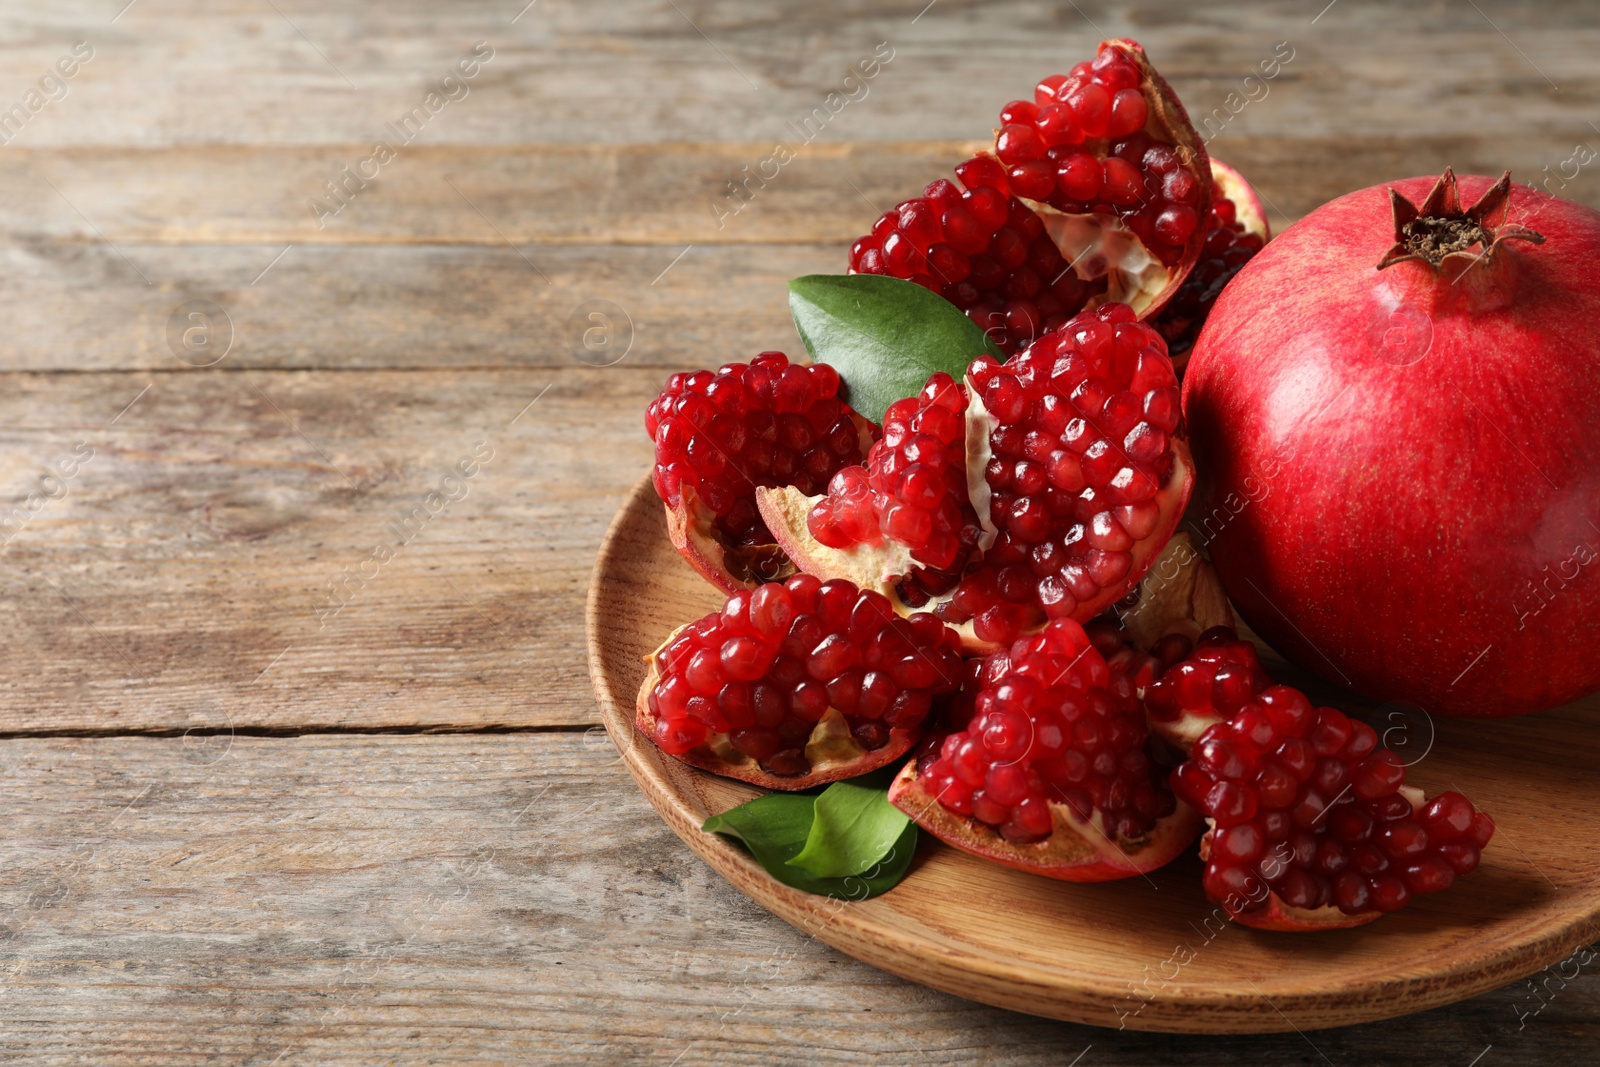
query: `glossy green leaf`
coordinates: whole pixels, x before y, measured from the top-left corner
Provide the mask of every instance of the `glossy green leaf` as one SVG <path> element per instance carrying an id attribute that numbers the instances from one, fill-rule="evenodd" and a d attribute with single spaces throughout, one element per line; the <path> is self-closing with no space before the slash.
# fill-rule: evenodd
<path id="1" fill-rule="evenodd" d="M 962 311 L 935 293 L 908 281 L 880 275 L 808 275 L 789 282 L 791 309 L 798 332 L 814 360 L 832 365 L 842 377 L 844 398 L 857 412 L 880 424 L 888 406 L 897 400 L 917 395 L 931 374 L 942 370 L 960 382 L 970 361 L 986 352 L 1003 361 L 1005 357 L 987 336 Z"/>
<path id="2" fill-rule="evenodd" d="M 815 801 L 815 812 L 804 848 L 786 863 L 819 877 L 843 877 L 867 871 L 887 855 L 910 822 L 909 817 L 889 803 L 885 791 L 846 782 L 838 782 L 829 786 Z"/>
<path id="3" fill-rule="evenodd" d="M 861 900 L 876 896 L 898 884 L 908 868 L 916 848 L 916 825 L 910 822 L 880 858 L 858 872 L 840 877 L 821 877 L 788 863 L 806 847 L 815 815 L 816 795 L 770 793 L 707 820 L 702 829 L 738 838 L 766 871 L 785 884 L 807 892 L 847 899 Z"/>

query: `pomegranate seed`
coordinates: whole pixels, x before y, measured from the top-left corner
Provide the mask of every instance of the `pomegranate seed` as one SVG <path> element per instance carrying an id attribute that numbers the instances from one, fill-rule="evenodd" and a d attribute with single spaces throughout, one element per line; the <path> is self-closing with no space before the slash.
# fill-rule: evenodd
<path id="1" fill-rule="evenodd" d="M 1011 165 L 1028 162 L 1043 157 L 1045 145 L 1032 125 L 1011 124 L 1003 127 L 997 139 L 996 152 L 1002 162 Z"/>
<path id="2" fill-rule="evenodd" d="M 1123 159 L 1114 156 L 1102 161 L 1102 184 L 1101 195 L 1113 204 L 1124 207 L 1138 203 L 1143 192 L 1142 177 L 1134 165 Z"/>
<path id="3" fill-rule="evenodd" d="M 1039 105 L 1031 102 L 1016 100 L 1008 103 L 1001 109 L 1000 116 L 1002 124 L 1031 124 L 1039 113 Z"/>
<path id="4" fill-rule="evenodd" d="M 1113 138 L 1123 137 L 1140 130 L 1144 127 L 1148 112 L 1148 105 L 1142 93 L 1134 88 L 1125 88 L 1117 91 L 1112 99 L 1106 135 Z"/>
<path id="5" fill-rule="evenodd" d="M 1077 88 L 1068 94 L 1066 102 L 1072 109 L 1079 124 L 1088 137 L 1101 137 L 1107 135 L 1111 112 L 1112 96 L 1103 85 L 1091 82 Z"/>
<path id="6" fill-rule="evenodd" d="M 1067 81 L 1067 75 L 1054 75 L 1041 80 L 1038 84 L 1035 91 L 1035 102 L 1042 108 L 1047 104 L 1055 100 L 1057 91 L 1063 83 Z"/>
<path id="7" fill-rule="evenodd" d="M 1193 209 L 1183 204 L 1174 204 L 1162 210 L 1155 220 L 1154 229 L 1157 239 L 1167 244 L 1182 245 L 1186 243 L 1197 225 L 1197 216 Z"/>
<path id="8" fill-rule="evenodd" d="M 1167 340 L 1174 356 L 1190 349 L 1214 302 L 1228 282 L 1263 246 L 1262 238 L 1249 232 L 1237 221 L 1235 205 L 1225 197 L 1218 195 L 1205 222 L 1206 234 L 1202 257 L 1153 323 Z M 1189 172 L 1178 170 L 1166 174 L 1162 182 L 1163 196 L 1170 204 L 1191 204 L 1198 191 L 1198 184 Z"/>

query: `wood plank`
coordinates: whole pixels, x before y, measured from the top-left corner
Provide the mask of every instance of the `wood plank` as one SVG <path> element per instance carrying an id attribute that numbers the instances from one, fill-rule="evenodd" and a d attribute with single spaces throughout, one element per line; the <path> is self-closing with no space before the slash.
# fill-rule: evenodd
<path id="1" fill-rule="evenodd" d="M 9 788 L 30 802 L 12 807 L 0 845 L 0 968 L 7 989 L 0 1010 L 0 1049 L 14 1061 L 42 1064 L 344 1064 L 458 1062 L 690 1064 L 1052 1065 L 1081 1064 L 1350 1063 L 1469 1063 L 1492 1044 L 1487 1062 L 1561 1063 L 1599 1037 L 1600 985 L 1552 976 L 1540 997 L 1522 983 L 1457 1006 L 1367 1027 L 1242 1038 L 1184 1038 L 1075 1026 L 1015 1015 L 930 991 L 854 962 L 768 915 L 708 869 L 653 815 L 601 734 L 236 738 L 224 749 L 169 739 L 8 739 Z"/>
<path id="2" fill-rule="evenodd" d="M 621 367 L 524 371 L 6 376 L 0 442 L 0 531 L 0 642 L 12 667 L 0 682 L 0 730 L 184 730 L 194 727 L 326 728 L 539 726 L 597 721 L 585 665 L 582 608 L 597 544 L 619 501 L 647 469 L 651 449 L 639 416 L 661 381 L 660 370 Z M 476 449 L 494 453 L 469 479 L 445 477 Z M 373 556 L 380 544 L 395 554 L 387 563 Z M 443 486 L 457 501 L 428 497 Z"/>
<path id="3" fill-rule="evenodd" d="M 225 309 L 234 343 L 209 374 L 244 368 L 351 370 L 359 368 L 574 367 L 612 363 L 680 368 L 717 365 L 771 348 L 803 351 L 789 316 L 785 283 L 802 273 L 838 273 L 847 261 L 847 245 L 693 247 L 669 247 L 567 246 L 519 250 L 478 246 L 294 247 L 274 263 L 284 246 L 89 245 L 51 241 L 11 246 L 24 270 L 0 276 L 0 297 L 7 309 L 7 327 L 0 339 L 0 370 L 141 370 L 198 374 L 194 367 L 217 357 L 182 340 L 190 301 L 205 300 Z M 599 307 L 616 326 L 610 347 L 585 347 L 589 311 Z M 223 344 L 229 327 L 212 311 L 212 346 Z"/>
<path id="4" fill-rule="evenodd" d="M 1038 77 L 1085 57 L 1103 36 L 1136 36 L 1192 108 L 1209 111 L 1286 38 L 1297 56 L 1242 122 L 1261 136 L 1351 135 L 1384 128 L 1409 137 L 1445 128 L 1504 134 L 1533 128 L 1578 131 L 1589 121 L 1600 83 L 1592 58 L 1600 38 L 1585 0 L 1515 6 L 1416 6 L 1345 0 L 1323 16 L 1294 0 L 1206 11 L 1179 0 L 1070 7 L 1015 0 L 981 4 L 805 5 L 759 8 L 704 2 L 643 6 L 623 0 L 544 0 L 518 17 L 523 4 L 488 0 L 442 6 L 420 0 L 385 5 L 381 18 L 366 9 L 284 0 L 274 5 L 142 0 L 113 24 L 104 4 L 20 5 L 0 15 L 0 68 L 15 100 L 76 40 L 89 39 L 97 53 L 70 84 L 69 96 L 34 115 L 16 141 L 33 146 L 81 144 L 365 143 L 416 104 L 473 43 L 487 39 L 497 51 L 464 98 L 433 117 L 421 137 L 434 144 L 770 139 L 811 112 L 880 41 L 895 48 L 894 60 L 825 128 L 826 139 L 876 141 L 903 137 L 912 121 L 918 137 L 963 138 L 988 129 L 999 102 L 1024 93 Z"/>
<path id="5" fill-rule="evenodd" d="M 870 226 L 872 206 L 891 202 L 953 156 L 955 145 L 901 144 L 879 160 L 841 151 L 784 177 L 718 232 L 704 190 L 673 195 L 671 182 L 706 183 L 714 161 L 737 158 L 738 146 L 688 147 L 652 154 L 642 149 L 485 151 L 461 164 L 460 186 L 494 223 L 475 213 L 443 180 L 452 156 L 437 152 L 334 222 L 353 226 L 345 244 L 300 244 L 314 229 L 265 207 L 268 193 L 250 176 L 274 173 L 247 149 L 184 149 L 150 153 L 36 152 L 19 154 L 19 182 L 35 191 L 0 209 L 14 270 L 0 276 L 0 292 L 12 312 L 0 348 L 0 369 L 182 369 L 173 353 L 187 301 L 206 299 L 227 310 L 235 339 L 224 368 L 518 366 L 604 362 L 582 349 L 588 303 L 604 299 L 621 308 L 633 330 L 632 362 L 694 367 L 743 357 L 767 347 L 796 346 L 782 286 L 800 273 L 841 271 L 849 238 Z M 1445 166 L 1489 171 L 1515 159 L 1483 140 L 1440 138 L 1411 145 L 1390 139 L 1314 145 L 1240 140 L 1245 156 L 1230 157 L 1259 178 L 1276 227 L 1342 190 L 1393 175 Z M 602 196 L 545 206 L 533 190 L 554 186 L 577 190 L 591 166 L 615 177 Z M 201 190 L 198 207 L 161 214 L 176 188 Z M 1566 190 L 1600 205 L 1600 184 L 1586 177 Z M 1521 150 L 1532 174 L 1542 147 L 1526 139 Z M 85 213 L 81 216 L 44 183 L 58 184 Z M 404 235 L 462 243 L 409 245 Z M 624 244 L 576 244 L 611 234 Z M 630 189 L 642 190 L 636 206 L 628 209 Z"/>
<path id="6" fill-rule="evenodd" d="M 868 230 L 875 215 L 920 190 L 984 143 L 969 141 L 816 142 L 782 167 L 762 164 L 773 156 L 773 142 L 566 145 L 422 146 L 407 148 L 369 183 L 342 177 L 371 153 L 371 145 L 11 148 L 7 180 L 16 197 L 0 205 L 0 228 L 30 252 L 47 239 L 113 243 L 143 264 L 130 244 L 264 244 L 267 259 L 251 262 L 245 283 L 287 244 L 443 243 L 487 245 L 593 244 L 848 243 Z M 1260 135 L 1246 123 L 1247 110 L 1211 139 L 1211 149 L 1244 172 L 1271 201 L 1279 228 L 1333 196 L 1374 183 L 1455 167 L 1459 173 L 1512 171 L 1520 181 L 1551 180 L 1551 190 L 1600 206 L 1600 181 L 1585 173 L 1563 187 L 1559 169 L 1577 141 L 1600 144 L 1600 133 L 1581 123 L 1490 136 L 1473 127 L 1406 137 L 1375 130 L 1333 137 Z M 325 184 L 345 181 L 337 200 Z M 732 195 L 728 182 L 750 182 Z"/>

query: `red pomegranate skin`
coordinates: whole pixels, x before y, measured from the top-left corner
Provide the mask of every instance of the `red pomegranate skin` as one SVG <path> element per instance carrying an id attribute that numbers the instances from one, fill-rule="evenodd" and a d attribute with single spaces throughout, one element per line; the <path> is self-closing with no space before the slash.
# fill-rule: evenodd
<path id="1" fill-rule="evenodd" d="M 1253 629 L 1300 666 L 1375 700 L 1408 702 L 1447 716 L 1511 716 L 1554 707 L 1600 688 L 1600 212 L 1514 183 L 1506 220 L 1543 234 L 1544 244 L 1508 240 L 1453 281 L 1416 259 L 1375 269 L 1395 240 L 1387 184 L 1348 194 L 1317 209 L 1265 247 L 1224 291 L 1197 342 L 1184 385 L 1183 404 L 1200 479 L 1191 529 L 1204 538 L 1230 597 Z M 1420 205 L 1437 179 L 1419 176 L 1392 185 Z M 1471 206 L 1494 179 L 1460 177 L 1461 205 Z"/>

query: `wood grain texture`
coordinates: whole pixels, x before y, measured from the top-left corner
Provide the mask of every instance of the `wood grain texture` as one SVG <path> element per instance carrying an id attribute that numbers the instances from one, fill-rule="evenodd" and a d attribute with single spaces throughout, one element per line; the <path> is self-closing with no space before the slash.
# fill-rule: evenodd
<path id="1" fill-rule="evenodd" d="M 797 274 L 838 271 L 849 245 L 695 246 L 674 263 L 685 246 L 562 246 L 516 249 L 481 246 L 311 246 L 105 245 L 51 241 L 16 252 L 28 273 L 0 280 L 12 326 L 0 340 L 0 370 L 145 370 L 198 376 L 245 368 L 349 370 L 603 366 L 626 355 L 621 366 L 696 367 L 743 359 L 772 347 L 802 351 L 788 314 L 784 284 Z M 231 330 L 234 344 L 223 361 L 203 370 L 184 364 L 206 361 L 183 347 L 184 307 L 192 300 L 211 301 L 227 313 L 212 325 L 219 340 Z M 595 301 L 608 301 L 616 338 L 608 348 L 584 345 Z"/>
<path id="2" fill-rule="evenodd" d="M 799 928 L 867 962 L 932 986 L 999 1006 L 1093 1025 L 1184 1033 L 1244 1033 L 1318 1029 L 1386 1018 L 1453 1002 L 1555 964 L 1600 934 L 1600 860 L 1574 852 L 1569 843 L 1594 837 L 1600 802 L 1599 696 L 1529 720 L 1437 722 L 1407 780 L 1432 795 L 1467 780 L 1466 793 L 1495 816 L 1499 835 L 1480 868 L 1454 892 L 1425 898 L 1369 927 L 1299 936 L 1232 928 L 1199 889 L 1199 861 L 1187 856 L 1148 876 L 1095 885 L 1073 885 L 1022 873 L 925 840 L 911 873 L 894 891 L 866 902 L 836 903 L 783 886 L 739 848 L 698 831 L 703 820 L 761 792 L 689 767 L 660 753 L 633 725 L 635 696 L 645 673 L 642 660 L 666 635 L 660 619 L 692 620 L 718 601 L 695 579 L 666 579 L 641 592 L 648 577 L 684 570 L 667 541 L 660 503 L 646 480 L 619 513 L 601 550 L 589 603 L 590 658 L 604 721 L 641 788 L 672 828 L 738 888 Z M 1299 680 L 1275 657 L 1266 661 L 1274 676 L 1294 684 Z M 1565 773 L 1553 780 L 1548 769 L 1558 760 Z"/>
<path id="3" fill-rule="evenodd" d="M 0 432 L 0 539 L 0 645 L 7 649 L 0 731 L 184 730 L 194 727 L 278 728 L 542 726 L 596 721 L 584 671 L 580 608 L 599 536 L 650 456 L 637 416 L 659 385 L 660 371 L 609 369 L 342 374 L 333 372 L 11 376 L 6 404 L 17 414 Z M 470 479 L 446 476 L 481 443 L 494 454 Z M 81 442 L 93 455 L 67 480 L 47 477 Z M 29 515 L 27 500 L 62 493 Z M 395 554 L 387 562 L 373 558 L 380 544 Z"/>
<path id="4" fill-rule="evenodd" d="M 999 102 L 1024 94 L 1040 72 L 1069 63 L 1107 36 L 1140 39 L 1191 109 L 1210 111 L 1284 39 L 1297 51 L 1270 95 L 1235 120 L 1260 136 L 1360 136 L 1381 128 L 1412 137 L 1445 128 L 1501 134 L 1536 129 L 1573 137 L 1587 128 L 1598 91 L 1593 11 L 1584 0 L 1540 4 L 1394 5 L 1378 0 L 1342 0 L 1331 10 L 1294 0 L 1203 6 L 1178 0 L 1053 4 L 1022 0 L 992 2 L 901 0 L 875 4 L 821 3 L 601 0 L 543 0 L 528 10 L 510 0 L 443 5 L 421 0 L 387 4 L 380 20 L 367 9 L 294 0 L 203 5 L 190 0 L 143 0 L 112 23 L 118 5 L 78 0 L 69 3 L 11 6 L 0 15 L 1 62 L 18 97 L 77 38 L 97 48 L 65 99 L 40 111 L 16 140 L 26 145 L 284 144 L 363 143 L 412 107 L 473 43 L 488 40 L 497 51 L 465 99 L 442 110 L 422 134 L 429 143 L 480 144 L 766 140 L 815 108 L 880 41 L 896 48 L 893 62 L 826 129 L 829 140 L 896 140 L 914 122 L 918 137 L 963 138 L 988 128 Z"/>
<path id="5" fill-rule="evenodd" d="M 943 176 L 985 142 L 906 140 L 797 143 L 791 133 L 792 162 L 760 170 L 775 148 L 772 142 L 455 146 L 420 145 L 405 148 L 369 182 L 348 182 L 337 201 L 325 186 L 372 152 L 368 144 L 267 147 L 222 146 L 155 148 L 10 148 L 7 158 L 12 200 L 0 205 L 0 229 L 39 255 L 36 242 L 113 243 L 157 277 L 164 268 L 123 246 L 263 244 L 268 258 L 286 245 L 446 244 L 496 247 L 560 244 L 671 245 L 848 243 L 869 230 L 875 216 Z M 1274 225 L 1280 227 L 1336 194 L 1381 180 L 1454 168 L 1461 173 L 1498 173 L 1508 167 L 1519 180 L 1536 183 L 1570 153 L 1572 139 L 1600 139 L 1596 132 L 1457 132 L 1404 136 L 1379 128 L 1349 137 L 1262 137 L 1228 124 L 1208 147 L 1244 172 L 1271 201 Z M 1562 192 L 1584 202 L 1600 205 L 1600 182 L 1581 180 Z M 541 261 L 546 252 L 523 249 L 553 276 L 565 271 Z M 262 258 L 242 280 L 247 285 L 267 263 Z M 728 182 L 750 182 L 731 194 Z"/>
<path id="6" fill-rule="evenodd" d="M 768 914 L 694 856 L 649 809 L 602 731 L 504 736 L 9 739 L 5 746 L 9 807 L 0 851 L 0 1052 L 9 1062 L 155 1067 L 177 1064 L 323 1065 L 507 1063 L 669 1067 L 714 1064 L 1062 1067 L 1092 1045 L 1079 1064 L 1269 1064 L 1462 1064 L 1494 1045 L 1483 1063 L 1565 1063 L 1564 1051 L 1593 1045 L 1600 993 L 1593 979 L 1548 978 L 1539 995 L 1520 982 L 1470 1003 L 1399 1020 L 1340 1030 L 1220 1039 L 1120 1032 L 1026 1017 L 929 990 L 856 962 Z"/>
<path id="7" fill-rule="evenodd" d="M 7 157 L 18 198 L 0 203 L 0 244 L 16 268 L 0 276 L 10 319 L 0 342 L 0 370 L 185 370 L 173 329 L 188 301 L 209 300 L 225 310 L 232 347 L 214 370 L 570 366 L 609 362 L 613 355 L 583 348 L 588 309 L 608 300 L 629 365 L 703 366 L 777 347 L 799 352 L 783 293 L 787 278 L 842 269 L 849 241 L 869 228 L 876 209 L 911 194 L 961 156 L 956 142 L 823 146 L 787 169 L 719 229 L 712 207 L 731 167 L 757 156 L 753 144 L 429 149 L 402 160 L 320 232 L 302 203 L 339 151 L 326 149 L 15 150 Z M 1301 141 L 1246 139 L 1227 143 L 1228 157 L 1259 181 L 1277 229 L 1331 195 L 1391 175 L 1442 169 L 1538 173 L 1548 139 L 1523 136 L 1505 142 L 1459 137 Z M 1600 206 L 1600 183 L 1584 179 L 1569 191 Z"/>

